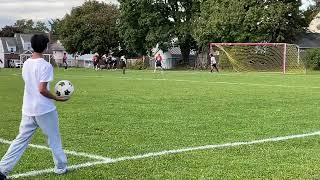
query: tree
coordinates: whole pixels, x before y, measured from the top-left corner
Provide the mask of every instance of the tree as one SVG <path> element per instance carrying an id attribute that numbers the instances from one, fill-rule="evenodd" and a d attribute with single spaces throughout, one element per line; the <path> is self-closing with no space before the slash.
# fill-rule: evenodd
<path id="1" fill-rule="evenodd" d="M 84 53 L 96 52 L 101 55 L 108 52 L 114 48 L 119 47 L 119 37 L 118 33 L 117 24 L 119 13 L 117 6 L 101 2 L 93 1 L 86 1 L 82 6 L 74 8 L 71 12 L 71 14 L 66 15 L 61 21 L 58 29 L 58 33 L 63 44 L 66 49 L 69 53 L 77 53 L 75 52 Z"/>
<path id="2" fill-rule="evenodd" d="M 14 37 L 14 34 L 17 33 L 22 33 L 23 31 L 17 27 L 11 26 L 6 26 L 0 30 L 0 37 Z"/>
<path id="3" fill-rule="evenodd" d="M 129 52 L 133 52 L 142 55 L 147 55 L 148 50 L 154 46 L 158 42 L 151 42 L 151 37 L 147 38 L 153 24 L 153 19 L 156 18 L 156 12 L 152 10 L 156 8 L 147 0 L 120 0 L 120 21 L 119 26 L 120 36 L 124 41 L 124 45 L 128 50 Z"/>
<path id="4" fill-rule="evenodd" d="M 170 20 L 170 28 L 172 31 L 167 40 L 171 41 L 173 37 L 177 38 L 176 44 L 180 47 L 184 63 L 189 63 L 189 54 L 192 49 L 197 49 L 196 42 L 192 35 L 193 27 L 192 29 L 192 24 L 198 15 L 200 11 L 200 3 L 203 1 L 197 0 L 164 0 L 161 5 L 164 6 L 164 9 L 167 13 L 165 18 Z"/>
<path id="5" fill-rule="evenodd" d="M 45 23 L 40 21 L 34 22 L 33 20 L 29 19 L 20 19 L 22 20 L 17 20 L 14 26 L 22 30 L 23 33 L 44 33 L 49 31 L 49 30 Z"/>
<path id="6" fill-rule="evenodd" d="M 196 48 L 196 44 L 192 35 L 192 27 L 191 25 L 198 13 L 200 8 L 200 0 L 159 0 L 155 1 L 145 0 L 120 0 L 120 10 L 121 14 L 120 29 L 120 33 L 126 44 L 130 48 L 134 49 L 137 53 L 146 54 L 146 51 L 154 47 L 158 44 L 160 48 L 165 50 L 172 46 L 179 46 L 181 49 L 184 62 L 187 63 L 189 59 L 190 50 Z"/>
<path id="7" fill-rule="evenodd" d="M 40 32 L 38 33 L 45 32 L 49 32 L 49 28 L 47 26 L 44 22 L 39 21 L 37 22 L 36 23 L 36 24 L 33 30 L 33 32 Z"/>
<path id="8" fill-rule="evenodd" d="M 50 32 L 54 35 L 58 35 L 58 32 L 59 26 L 61 22 L 61 20 L 59 19 L 52 19 L 48 22 L 50 27 Z"/>
<path id="9" fill-rule="evenodd" d="M 299 9 L 301 2 L 294 0 L 283 0 L 285 1 L 271 0 L 260 1 L 252 0 L 235 0 L 231 1 L 227 0 L 212 0 L 210 1 L 206 1 L 201 4 L 201 14 L 194 24 L 195 28 L 193 34 L 198 43 L 201 47 L 205 47 L 210 42 L 292 42 L 297 34 L 298 33 L 303 30 L 303 24 L 305 24 L 301 11 Z"/>
<path id="10" fill-rule="evenodd" d="M 17 20 L 15 24 L 13 25 L 15 26 L 22 30 L 23 30 L 24 33 L 29 33 L 33 32 L 34 28 L 34 24 L 33 20 L 21 19 L 22 20 Z"/>
<path id="11" fill-rule="evenodd" d="M 49 21 L 48 22 L 50 28 L 51 38 L 54 42 L 55 41 L 59 40 L 59 28 L 61 21 L 60 19 L 52 19 Z"/>
<path id="12" fill-rule="evenodd" d="M 306 26 L 310 26 L 309 25 L 314 18 L 319 14 L 320 10 L 320 1 L 313 0 L 314 2 L 314 4 L 313 4 L 307 8 L 308 9 L 303 12 L 305 19 Z"/>

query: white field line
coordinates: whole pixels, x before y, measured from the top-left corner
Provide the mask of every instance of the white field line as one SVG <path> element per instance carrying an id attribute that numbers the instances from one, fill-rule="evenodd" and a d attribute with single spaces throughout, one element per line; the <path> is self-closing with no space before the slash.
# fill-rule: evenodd
<path id="1" fill-rule="evenodd" d="M 234 82 L 216 81 L 202 81 L 188 80 L 170 79 L 157 79 L 139 78 L 120 78 L 118 79 L 126 80 L 130 80 L 147 81 L 165 81 L 182 82 L 199 83 L 219 84 L 236 85 L 256 86 L 265 87 L 275 87 L 292 88 L 297 88 L 314 89 L 320 89 L 320 87 L 312 86 L 292 86 L 288 85 L 270 84 L 266 84 L 248 83 L 240 83 Z"/>
<path id="2" fill-rule="evenodd" d="M 86 153 L 79 152 L 67 150 L 64 150 L 64 151 L 66 154 L 80 157 L 84 157 L 96 160 L 104 161 L 105 160 L 110 160 L 110 158 L 105 157 L 97 155 L 90 154 Z M 29 147 L 45 150 L 51 151 L 51 149 L 45 146 L 39 145 L 29 144 Z M 9 144 L 9 145 L 13 142 L 11 141 L 10 141 L 0 138 L 0 143 L 5 144 Z"/>
<path id="3" fill-rule="evenodd" d="M 248 145 L 261 144 L 271 142 L 276 142 L 303 138 L 315 136 L 319 136 L 320 135 L 320 131 L 319 131 L 311 133 L 294 135 L 278 137 L 251 141 L 243 142 L 237 142 L 222 144 L 210 145 L 186 148 L 174 150 L 168 150 L 157 152 L 138 155 L 129 157 L 130 156 L 111 159 L 109 159 L 102 161 L 90 162 L 82 164 L 71 166 L 67 169 L 72 170 L 76 170 L 82 168 L 86 168 L 95 166 L 103 164 L 110 164 L 120 162 L 122 161 L 137 160 L 141 159 L 157 157 L 166 155 L 177 154 L 188 152 L 215 149 L 229 148 L 234 147 Z M 50 173 L 53 173 L 53 169 L 44 169 L 46 170 L 33 171 L 25 173 L 13 175 L 9 178 L 16 179 L 14 178 L 28 177 L 37 176 Z"/>

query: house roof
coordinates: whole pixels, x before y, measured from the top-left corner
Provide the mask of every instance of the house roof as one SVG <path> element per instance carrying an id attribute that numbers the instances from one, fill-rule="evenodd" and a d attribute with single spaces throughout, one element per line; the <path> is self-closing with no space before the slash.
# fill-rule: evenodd
<path id="1" fill-rule="evenodd" d="M 0 39 L 2 42 L 2 44 L 4 49 L 4 53 L 6 54 L 11 53 L 10 49 L 7 48 L 7 42 L 9 46 L 14 46 L 16 47 L 16 51 L 15 54 L 22 54 L 27 50 L 24 50 L 22 40 L 22 38 L 24 42 L 30 42 L 32 37 L 35 34 L 22 34 L 18 33 L 13 37 L 0 37 Z M 44 53 L 45 54 L 52 54 L 52 44 L 48 44 L 48 47 Z"/>
<path id="2" fill-rule="evenodd" d="M 178 47 L 174 47 L 168 50 L 170 54 L 175 55 L 181 55 L 181 49 Z"/>
<path id="3" fill-rule="evenodd" d="M 64 51 L 65 50 L 64 46 L 60 45 L 62 44 L 57 43 L 53 43 L 52 45 L 51 43 L 51 49 L 54 51 Z"/>
<path id="4" fill-rule="evenodd" d="M 4 51 L 4 53 L 11 53 L 11 51 L 12 50 L 8 49 L 7 45 L 11 47 L 16 47 L 17 52 L 18 50 L 16 38 L 12 37 L 2 37 L 0 38 L 1 40 Z"/>
<path id="5" fill-rule="evenodd" d="M 31 39 L 33 35 L 34 34 L 16 34 L 16 35 L 21 37 L 25 43 L 29 42 L 30 44 L 31 40 Z"/>
<path id="6" fill-rule="evenodd" d="M 15 47 L 16 46 L 16 42 L 15 38 L 6 38 L 5 40 L 7 45 L 11 47 L 14 46 Z"/>
<path id="7" fill-rule="evenodd" d="M 297 39 L 295 43 L 295 44 L 299 45 L 300 48 L 320 48 L 320 34 L 318 33 L 303 33 L 299 34 L 296 38 Z"/>

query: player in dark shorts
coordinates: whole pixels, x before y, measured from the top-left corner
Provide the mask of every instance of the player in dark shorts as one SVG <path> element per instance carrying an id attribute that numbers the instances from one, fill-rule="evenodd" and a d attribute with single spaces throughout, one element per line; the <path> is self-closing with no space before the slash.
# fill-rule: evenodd
<path id="1" fill-rule="evenodd" d="M 98 70 L 98 59 L 97 55 L 94 55 L 93 57 L 93 61 L 94 69 L 97 70 Z"/>
<path id="2" fill-rule="evenodd" d="M 113 56 L 111 57 L 112 61 L 111 64 L 112 62 L 112 69 L 118 70 L 117 69 L 117 58 Z"/>
<path id="3" fill-rule="evenodd" d="M 159 53 L 155 59 L 155 68 L 154 73 L 155 73 L 157 69 L 161 69 L 162 73 L 163 72 L 162 61 L 162 57 Z"/>
<path id="4" fill-rule="evenodd" d="M 65 52 L 63 58 L 63 63 L 65 67 L 65 70 L 69 69 L 68 68 L 67 59 L 67 55 Z"/>
<path id="5" fill-rule="evenodd" d="M 217 72 L 219 72 L 219 68 L 218 70 L 216 59 L 213 54 L 210 54 L 211 68 L 211 72 L 212 74 L 214 69 L 216 69 Z"/>
<path id="6" fill-rule="evenodd" d="M 125 56 L 122 56 L 120 59 L 120 67 L 123 71 L 123 74 L 125 74 L 126 68 L 126 61 Z"/>

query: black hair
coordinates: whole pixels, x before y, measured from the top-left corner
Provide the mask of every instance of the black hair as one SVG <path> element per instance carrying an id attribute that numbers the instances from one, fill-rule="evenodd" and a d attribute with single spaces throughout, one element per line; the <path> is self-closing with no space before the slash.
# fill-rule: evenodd
<path id="1" fill-rule="evenodd" d="M 49 42 L 49 40 L 47 36 L 43 34 L 35 34 L 37 35 L 33 35 L 31 39 L 31 47 L 33 48 L 34 52 L 39 53 L 43 53 L 47 47 L 47 46 Z"/>

